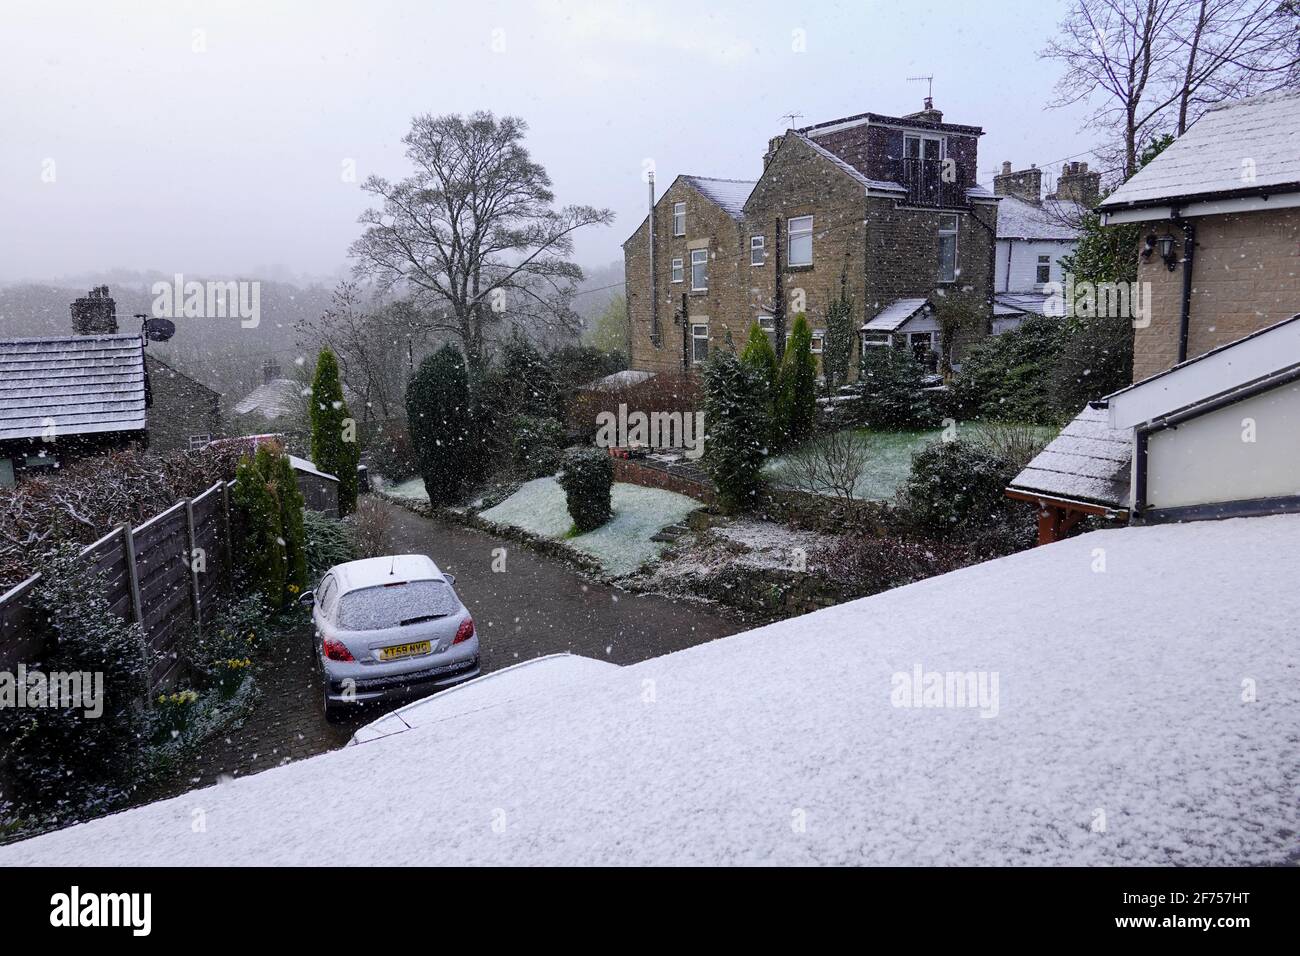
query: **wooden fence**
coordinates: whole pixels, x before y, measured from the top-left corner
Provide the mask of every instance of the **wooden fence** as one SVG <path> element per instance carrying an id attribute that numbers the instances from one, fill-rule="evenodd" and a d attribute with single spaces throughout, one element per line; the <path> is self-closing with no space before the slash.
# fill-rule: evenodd
<path id="1" fill-rule="evenodd" d="M 107 598 L 113 611 L 129 621 L 139 622 L 155 661 L 150 676 L 154 689 L 172 683 L 181 664 L 177 643 L 188 629 L 202 625 L 204 609 L 212 606 L 218 592 L 229 584 L 233 569 L 232 542 L 236 536 L 231 520 L 230 489 L 234 482 L 218 483 L 193 499 L 184 499 L 135 528 L 125 522 L 80 552 L 88 576 L 101 575 Z M 37 573 L 0 597 L 0 670 L 13 670 L 18 664 L 40 662 L 44 652 L 41 622 L 28 597 L 41 579 Z"/>

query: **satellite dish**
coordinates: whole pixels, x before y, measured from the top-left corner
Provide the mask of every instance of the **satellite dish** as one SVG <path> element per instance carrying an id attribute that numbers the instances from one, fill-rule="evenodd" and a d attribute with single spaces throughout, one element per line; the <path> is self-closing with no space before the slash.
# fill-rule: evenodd
<path id="1" fill-rule="evenodd" d="M 176 327 L 173 321 L 163 318 L 147 318 L 143 324 L 143 333 L 147 340 L 160 342 L 169 340 L 175 333 Z"/>

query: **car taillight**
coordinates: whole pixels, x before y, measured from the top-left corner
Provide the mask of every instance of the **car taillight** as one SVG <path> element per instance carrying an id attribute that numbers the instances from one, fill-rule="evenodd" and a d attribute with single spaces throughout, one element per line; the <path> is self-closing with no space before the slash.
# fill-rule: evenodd
<path id="1" fill-rule="evenodd" d="M 351 662 L 355 660 L 343 642 L 332 640 L 323 640 L 323 650 L 324 656 L 330 660 L 341 662 Z"/>
<path id="2" fill-rule="evenodd" d="M 466 617 L 459 627 L 453 642 L 453 644 L 459 644 L 473 637 L 475 632 L 472 617 Z"/>

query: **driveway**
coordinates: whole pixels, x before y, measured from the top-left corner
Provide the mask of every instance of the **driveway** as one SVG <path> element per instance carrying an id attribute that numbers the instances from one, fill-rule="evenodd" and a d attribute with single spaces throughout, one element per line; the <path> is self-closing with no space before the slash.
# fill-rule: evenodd
<path id="1" fill-rule="evenodd" d="M 398 506 L 384 504 L 391 517 L 386 548 L 393 553 L 425 553 L 456 577 L 456 588 L 474 618 L 480 638 L 485 673 L 539 656 L 565 651 L 626 665 L 745 630 L 745 625 L 705 605 L 689 604 L 661 596 L 637 595 L 587 581 L 561 561 L 534 552 L 519 543 L 435 519 L 420 517 Z M 299 640 L 273 652 L 257 673 L 262 696 L 243 726 L 215 739 L 159 793 L 148 796 L 152 800 L 211 785 L 223 776 L 242 776 L 343 746 L 357 727 L 383 713 L 373 708 L 347 722 L 331 725 L 322 716 L 319 685 L 310 659 L 310 632 L 304 628 Z"/>

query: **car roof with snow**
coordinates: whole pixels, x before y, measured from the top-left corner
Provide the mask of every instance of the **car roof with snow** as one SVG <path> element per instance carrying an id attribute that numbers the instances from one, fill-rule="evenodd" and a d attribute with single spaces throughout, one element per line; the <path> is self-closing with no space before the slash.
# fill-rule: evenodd
<path id="1" fill-rule="evenodd" d="M 1299 764 L 1293 759 L 1300 691 L 1295 675 L 1300 514 L 1096 531 L 586 678 L 564 695 L 539 695 L 474 709 L 368 744 L 343 749 L 0 848 L 0 864 L 315 864 L 327 853 L 334 864 L 1282 864 L 1297 861 Z M 989 693 L 963 702 L 947 694 L 950 675 L 975 675 Z M 194 808 L 203 807 L 206 827 L 194 832 Z"/>
<path id="2" fill-rule="evenodd" d="M 435 563 L 426 555 L 415 554 L 391 555 L 357 560 L 337 565 L 331 569 L 339 583 L 340 593 L 399 582 L 423 580 L 444 581 L 444 576 Z"/>

